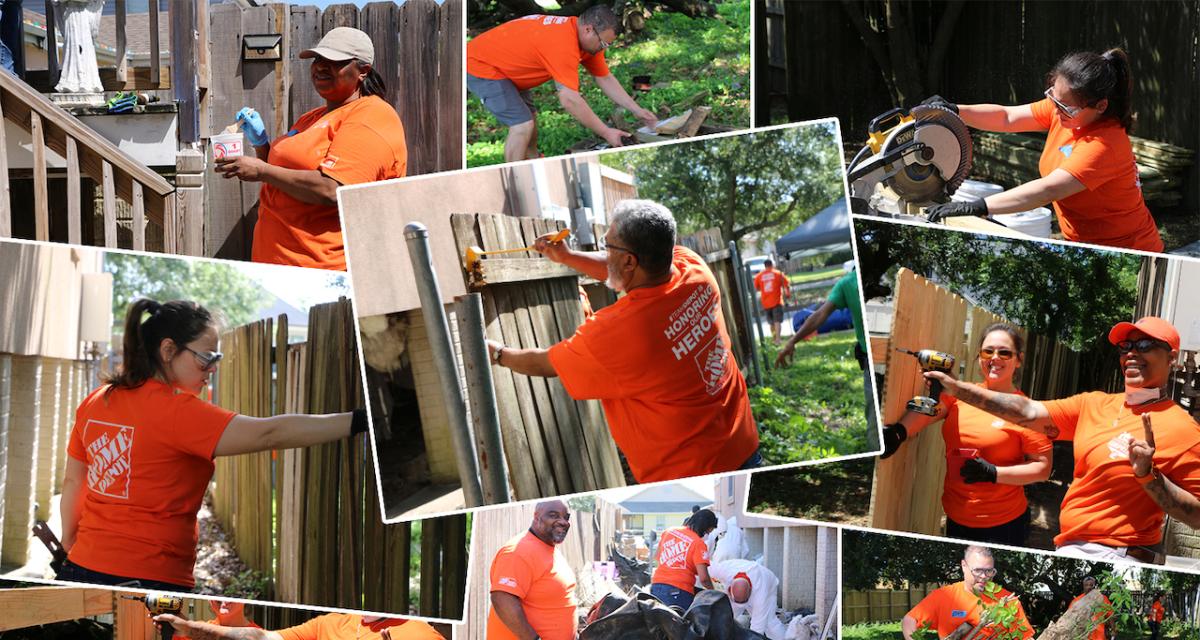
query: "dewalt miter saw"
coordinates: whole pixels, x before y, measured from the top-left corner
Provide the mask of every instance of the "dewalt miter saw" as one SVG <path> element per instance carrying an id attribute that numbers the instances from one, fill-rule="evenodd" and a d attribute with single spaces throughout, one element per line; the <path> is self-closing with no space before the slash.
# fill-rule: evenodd
<path id="1" fill-rule="evenodd" d="M 847 170 L 853 213 L 890 216 L 923 216 L 924 207 L 937 203 L 947 202 L 969 174 L 972 166 L 972 141 L 966 124 L 950 109 L 934 105 L 919 105 L 907 110 L 899 107 L 883 113 L 869 123 L 867 144 L 855 155 Z"/>

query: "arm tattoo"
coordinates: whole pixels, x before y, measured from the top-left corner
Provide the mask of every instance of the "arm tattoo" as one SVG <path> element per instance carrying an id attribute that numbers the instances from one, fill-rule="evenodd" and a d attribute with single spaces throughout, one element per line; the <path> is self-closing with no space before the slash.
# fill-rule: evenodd
<path id="1" fill-rule="evenodd" d="M 1160 507 L 1169 515 L 1192 527 L 1200 526 L 1200 500 L 1177 485 L 1159 471 L 1157 479 L 1143 485 L 1145 490 Z"/>
<path id="2" fill-rule="evenodd" d="M 1029 401 L 1020 395 L 995 392 L 973 385 L 964 385 L 958 389 L 958 398 L 963 401 L 987 412 L 1015 423 L 1027 426 L 1032 420 L 1026 417 L 1024 409 L 1028 406 Z"/>

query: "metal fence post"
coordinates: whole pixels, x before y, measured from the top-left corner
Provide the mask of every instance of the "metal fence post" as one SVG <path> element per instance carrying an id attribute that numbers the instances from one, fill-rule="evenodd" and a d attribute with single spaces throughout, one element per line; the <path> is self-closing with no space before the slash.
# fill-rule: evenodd
<path id="1" fill-rule="evenodd" d="M 415 277 L 429 341 L 434 357 L 434 362 L 441 381 L 460 478 L 467 507 L 482 506 L 482 493 L 471 431 L 466 415 L 466 406 L 456 364 L 450 331 L 430 253 L 427 228 L 421 223 L 414 222 L 406 225 L 404 232 Z"/>
<path id="2" fill-rule="evenodd" d="M 489 355 L 484 330 L 484 317 L 481 293 L 471 293 L 455 299 L 460 341 L 475 437 L 475 445 L 478 449 L 485 504 L 498 504 L 510 501 L 506 462 Z"/>
<path id="3" fill-rule="evenodd" d="M 747 326 L 747 337 L 750 344 L 749 355 L 751 362 L 751 368 L 754 373 L 754 384 L 759 386 L 763 382 L 758 360 L 758 349 L 759 345 L 755 338 L 757 326 L 754 322 L 751 310 L 753 303 L 753 297 L 751 293 L 748 304 L 746 291 L 747 284 L 744 274 L 744 267 L 735 241 L 729 241 L 730 256 L 733 265 L 737 291 L 742 309 L 743 319 Z"/>

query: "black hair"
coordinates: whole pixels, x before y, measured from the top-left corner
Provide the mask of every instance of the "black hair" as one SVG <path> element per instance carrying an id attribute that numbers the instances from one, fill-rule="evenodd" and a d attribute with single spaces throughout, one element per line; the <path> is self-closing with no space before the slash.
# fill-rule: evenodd
<path id="1" fill-rule="evenodd" d="M 1101 116 L 1117 120 L 1126 132 L 1132 131 L 1135 118 L 1132 109 L 1132 82 L 1129 59 L 1126 53 L 1120 48 L 1112 48 L 1100 54 L 1088 51 L 1067 54 L 1057 63 L 1047 76 L 1047 87 L 1051 86 L 1060 76 L 1066 81 L 1072 92 L 1084 100 L 1089 107 L 1107 98 L 1108 104 Z"/>
<path id="2" fill-rule="evenodd" d="M 160 360 L 159 347 L 163 339 L 170 339 L 177 345 L 182 347 L 195 340 L 209 327 L 216 325 L 213 315 L 206 309 L 195 302 L 179 300 L 162 303 L 141 297 L 129 306 L 124 324 L 123 355 L 122 365 L 118 371 L 104 375 L 103 381 L 111 385 L 109 391 L 118 387 L 128 389 L 139 387 L 157 374 L 165 372 L 164 363 Z M 148 315 L 143 322 L 143 316 Z"/>
<path id="3" fill-rule="evenodd" d="M 622 31 L 622 23 L 616 14 L 610 6 L 606 4 L 600 4 L 587 8 L 579 17 L 579 23 L 584 25 L 591 26 L 599 33 L 612 29 L 616 35 L 620 35 Z"/>
<path id="4" fill-rule="evenodd" d="M 700 509 L 694 513 L 686 522 L 686 526 L 699 536 L 703 537 L 717 526 L 718 520 L 715 514 L 709 509 Z"/>
<path id="5" fill-rule="evenodd" d="M 628 199 L 617 204 L 610 218 L 610 226 L 615 228 L 615 233 L 623 244 L 635 255 L 640 266 L 652 277 L 665 273 L 671 268 L 676 238 L 676 223 L 670 211 L 662 205 L 648 200 Z"/>
<path id="6" fill-rule="evenodd" d="M 387 101 L 387 88 L 382 76 L 372 65 L 360 86 L 360 94 L 362 97 L 373 96 L 378 96 Z M 369 64 L 359 60 L 355 59 L 360 68 Z"/>
<path id="7" fill-rule="evenodd" d="M 770 258 L 766 258 L 763 263 L 765 267 L 770 267 L 774 266 L 774 262 Z"/>
<path id="8" fill-rule="evenodd" d="M 1018 354 L 1023 354 L 1025 349 L 1025 340 L 1018 329 L 1009 323 L 1003 322 L 996 322 L 987 326 L 982 333 L 980 339 L 980 347 L 987 336 L 996 331 L 1002 331 L 1009 335 L 1013 342 L 1015 349 Z"/>

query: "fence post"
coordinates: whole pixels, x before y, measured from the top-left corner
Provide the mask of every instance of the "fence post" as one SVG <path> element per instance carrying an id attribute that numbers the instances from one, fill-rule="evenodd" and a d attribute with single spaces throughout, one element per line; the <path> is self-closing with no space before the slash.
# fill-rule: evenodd
<path id="1" fill-rule="evenodd" d="M 466 407 L 462 388 L 458 381 L 456 362 L 448 323 L 441 300 L 441 296 L 430 252 L 427 227 L 419 222 L 413 222 L 406 225 L 404 232 L 416 280 L 429 342 L 434 355 L 434 362 L 442 382 L 443 395 L 447 410 L 460 478 L 467 508 L 483 505 L 482 491 L 470 427 L 466 415 Z"/>
<path id="2" fill-rule="evenodd" d="M 494 504 L 510 502 L 510 495 L 506 472 L 507 466 L 502 440 L 500 423 L 489 355 L 484 332 L 484 317 L 481 293 L 472 293 L 456 298 L 458 326 L 471 411 L 479 457 L 485 504 Z"/>
<path id="3" fill-rule="evenodd" d="M 746 287 L 746 280 L 744 276 L 742 263 L 736 241 L 729 241 L 728 245 L 734 273 L 735 287 L 736 293 L 740 299 L 740 304 L 749 335 L 751 368 L 754 373 L 754 384 L 759 386 L 763 382 L 758 360 L 758 353 L 759 343 L 755 339 L 755 329 L 750 326 L 754 324 L 752 314 L 747 302 Z M 749 305 L 754 304 L 752 295 L 749 299 Z"/>

